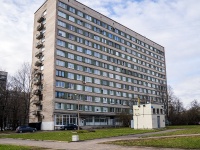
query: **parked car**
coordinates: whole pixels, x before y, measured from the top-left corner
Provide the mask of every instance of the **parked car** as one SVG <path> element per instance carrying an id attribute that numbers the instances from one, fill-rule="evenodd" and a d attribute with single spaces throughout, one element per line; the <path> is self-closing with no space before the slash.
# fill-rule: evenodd
<path id="1" fill-rule="evenodd" d="M 27 126 L 20 126 L 16 128 L 16 132 L 19 133 L 29 132 L 33 132 L 38 131 L 36 130 L 38 129 Z"/>
<path id="2" fill-rule="evenodd" d="M 60 130 L 77 130 L 78 128 L 79 127 L 75 124 L 67 124 L 69 125 L 62 126 L 61 125 Z M 80 127 L 80 129 L 81 129 L 81 128 Z"/>

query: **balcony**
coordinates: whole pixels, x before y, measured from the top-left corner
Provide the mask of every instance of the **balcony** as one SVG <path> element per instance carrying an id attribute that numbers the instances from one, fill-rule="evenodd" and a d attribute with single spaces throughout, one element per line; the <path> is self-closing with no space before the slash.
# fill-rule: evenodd
<path id="1" fill-rule="evenodd" d="M 45 20 L 44 16 L 40 16 L 37 21 L 39 23 L 40 23 Z"/>
<path id="2" fill-rule="evenodd" d="M 31 102 L 36 105 L 41 105 L 41 101 L 38 99 L 36 99 Z"/>
<path id="3" fill-rule="evenodd" d="M 42 61 L 41 60 L 37 60 L 35 63 L 35 66 L 40 67 L 38 66 L 42 66 Z"/>
<path id="4" fill-rule="evenodd" d="M 39 89 L 37 89 L 33 91 L 33 94 L 36 95 L 41 95 L 41 90 Z"/>
<path id="5" fill-rule="evenodd" d="M 34 85 L 40 85 L 41 84 L 41 80 L 37 78 L 36 77 L 33 81 Z"/>
<path id="6" fill-rule="evenodd" d="M 44 25 L 43 24 L 39 24 L 37 27 L 37 31 L 41 31 L 44 27 Z"/>
<path id="7" fill-rule="evenodd" d="M 34 73 L 34 75 L 41 75 L 42 71 L 40 70 L 35 70 Z"/>
<path id="8" fill-rule="evenodd" d="M 40 57 L 42 55 L 42 51 L 40 50 L 35 53 L 35 57 Z"/>
<path id="9" fill-rule="evenodd" d="M 42 32 L 38 32 L 40 33 L 36 34 L 36 39 L 40 39 L 43 38 L 43 33 Z"/>
<path id="10" fill-rule="evenodd" d="M 36 42 L 36 48 L 40 48 L 44 45 L 43 44 L 40 40 L 37 44 Z"/>

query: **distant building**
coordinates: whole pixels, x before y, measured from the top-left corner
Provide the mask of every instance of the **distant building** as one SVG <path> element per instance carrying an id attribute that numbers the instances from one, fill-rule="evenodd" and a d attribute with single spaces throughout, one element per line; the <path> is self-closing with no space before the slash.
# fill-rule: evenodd
<path id="1" fill-rule="evenodd" d="M 135 105 L 133 107 L 133 115 L 134 129 L 147 129 L 164 128 L 165 126 L 165 118 L 164 105 L 160 104 L 153 104 L 149 103 L 151 104 L 147 104 Z"/>
<path id="2" fill-rule="evenodd" d="M 0 71 L 0 88 L 4 88 L 5 90 L 6 86 L 7 80 L 7 74 L 9 73 L 2 71 Z"/>
<path id="3" fill-rule="evenodd" d="M 35 12 L 34 24 L 32 57 L 33 87 L 29 119 L 30 123 L 41 123 L 41 130 L 53 130 L 69 123 L 80 124 L 80 126 L 113 126 L 120 124 L 117 118 L 118 114 L 122 112 L 130 112 L 132 115 L 132 106 L 129 105 L 140 96 L 141 101 L 149 101 L 161 103 L 166 100 L 166 89 L 167 85 L 166 76 L 165 53 L 164 47 L 132 30 L 75 0 L 46 0 L 44 4 Z"/>

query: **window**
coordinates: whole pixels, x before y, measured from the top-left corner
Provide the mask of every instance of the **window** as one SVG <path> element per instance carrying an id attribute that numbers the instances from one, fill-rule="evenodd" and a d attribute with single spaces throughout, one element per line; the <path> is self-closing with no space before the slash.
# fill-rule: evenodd
<path id="1" fill-rule="evenodd" d="M 85 54 L 90 55 L 92 55 L 92 51 L 87 49 L 85 50 Z"/>
<path id="2" fill-rule="evenodd" d="M 55 95 L 56 98 L 64 98 L 64 94 L 65 96 L 64 92 L 56 92 Z"/>
<path id="3" fill-rule="evenodd" d="M 103 112 L 108 112 L 108 108 L 107 107 L 103 107 Z"/>
<path id="4" fill-rule="evenodd" d="M 61 40 L 57 40 L 57 45 L 60 46 L 65 47 L 65 42 Z"/>
<path id="5" fill-rule="evenodd" d="M 94 83 L 97 84 L 102 84 L 100 82 L 102 81 L 99 79 L 94 79 Z"/>
<path id="6" fill-rule="evenodd" d="M 120 91 L 116 91 L 116 96 L 121 96 L 121 92 Z"/>
<path id="7" fill-rule="evenodd" d="M 94 92 L 97 93 L 101 93 L 101 92 L 100 88 L 94 88 Z"/>
<path id="8" fill-rule="evenodd" d="M 75 13 L 75 9 L 73 7 L 69 7 L 69 11 L 73 13 Z"/>
<path id="9" fill-rule="evenodd" d="M 102 89 L 104 95 L 105 93 L 107 95 L 108 94 L 108 90 L 106 89 Z"/>
<path id="10" fill-rule="evenodd" d="M 55 109 L 61 109 L 61 103 L 55 103 Z"/>
<path id="11" fill-rule="evenodd" d="M 63 77 L 64 77 L 64 71 L 56 70 L 56 76 Z"/>
<path id="12" fill-rule="evenodd" d="M 93 83 L 92 82 L 92 78 L 91 77 L 87 77 L 86 75 L 85 80 L 87 82 Z"/>
<path id="13" fill-rule="evenodd" d="M 94 39 L 98 41 L 100 41 L 100 37 L 96 35 L 94 35 Z"/>
<path id="14" fill-rule="evenodd" d="M 67 5 L 59 1 L 58 6 L 63 7 L 61 8 L 67 9 Z"/>
<path id="15" fill-rule="evenodd" d="M 56 60 L 56 65 L 61 66 L 65 67 L 63 66 L 65 66 L 65 62 L 60 60 Z"/>
<path id="16" fill-rule="evenodd" d="M 58 21 L 58 25 L 66 28 L 66 23 L 59 20 Z"/>
<path id="17" fill-rule="evenodd" d="M 58 30 L 58 35 L 64 37 L 66 37 L 66 33 L 60 30 Z"/>
<path id="18" fill-rule="evenodd" d="M 92 29 L 92 26 L 90 24 L 86 23 L 85 22 L 85 27 L 89 29 Z"/>
<path id="19" fill-rule="evenodd" d="M 68 78 L 70 79 L 74 79 L 74 74 L 72 73 L 68 73 Z"/>
<path id="20" fill-rule="evenodd" d="M 83 52 L 83 48 L 78 46 L 77 47 L 77 51 L 79 52 Z"/>
<path id="21" fill-rule="evenodd" d="M 100 70 L 94 69 L 94 74 L 99 75 L 100 75 Z"/>
<path id="22" fill-rule="evenodd" d="M 73 110 L 74 105 L 72 104 L 67 104 L 67 109 L 69 110 Z"/>
<path id="23" fill-rule="evenodd" d="M 83 90 L 83 86 L 81 85 L 76 85 L 76 90 L 81 90 L 82 91 Z"/>
<path id="24" fill-rule="evenodd" d="M 115 104 L 115 99 L 110 99 L 110 104 Z"/>
<path id="25" fill-rule="evenodd" d="M 82 34 L 83 34 L 83 30 L 81 29 L 77 29 L 77 33 Z"/>
<path id="26" fill-rule="evenodd" d="M 68 68 L 74 69 L 74 64 L 72 63 L 68 63 Z"/>
<path id="27" fill-rule="evenodd" d="M 58 16 L 65 18 L 66 18 L 66 14 L 60 11 L 58 11 Z"/>
<path id="28" fill-rule="evenodd" d="M 112 78 L 114 78 L 114 75 L 111 73 L 109 73 L 109 77 Z"/>
<path id="29" fill-rule="evenodd" d="M 71 16 L 69 16 L 69 20 L 73 22 L 75 22 L 75 18 Z"/>
<path id="30" fill-rule="evenodd" d="M 86 95 L 85 100 L 88 101 L 92 102 L 92 96 L 87 96 Z"/>
<path id="31" fill-rule="evenodd" d="M 64 88 L 65 86 L 65 82 L 61 81 L 56 81 L 56 87 L 60 87 Z"/>
<path id="32" fill-rule="evenodd" d="M 108 103 L 108 99 L 107 98 L 103 98 L 103 103 Z"/>
<path id="33" fill-rule="evenodd" d="M 92 62 L 92 60 L 88 58 L 85 58 L 85 63 L 91 64 Z"/>
<path id="34" fill-rule="evenodd" d="M 79 65 L 77 65 L 77 70 L 82 71 L 83 71 L 83 66 Z"/>
<path id="35" fill-rule="evenodd" d="M 98 58 L 100 58 L 100 53 L 96 52 L 94 52 L 94 56 Z"/>
<path id="36" fill-rule="evenodd" d="M 121 76 L 119 75 L 115 75 L 115 79 L 120 80 L 121 80 Z"/>
<path id="37" fill-rule="evenodd" d="M 85 111 L 92 111 L 92 106 L 85 105 Z"/>
<path id="38" fill-rule="evenodd" d="M 92 46 L 92 42 L 91 42 L 87 40 L 85 40 L 85 45 L 92 47 L 90 46 Z"/>
<path id="39" fill-rule="evenodd" d="M 116 88 L 121 88 L 121 84 L 120 83 L 116 83 Z"/>
<path id="40" fill-rule="evenodd" d="M 69 34 L 69 39 L 74 41 L 75 40 L 75 36 L 71 34 Z"/>
<path id="41" fill-rule="evenodd" d="M 92 69 L 88 67 L 85 67 L 85 72 L 92 73 Z"/>
<path id="42" fill-rule="evenodd" d="M 83 13 L 80 11 L 78 11 L 77 14 L 78 16 L 83 17 Z"/>
<path id="43" fill-rule="evenodd" d="M 83 80 L 82 75 L 77 74 L 77 80 L 83 81 L 81 80 Z"/>
<path id="44" fill-rule="evenodd" d="M 68 53 L 68 58 L 70 59 L 74 59 L 74 54 Z"/>
<path id="45" fill-rule="evenodd" d="M 109 86 L 114 87 L 114 83 L 113 82 L 109 82 Z"/>
<path id="46" fill-rule="evenodd" d="M 92 21 L 92 17 L 86 14 L 85 17 L 87 20 Z"/>
<path id="47" fill-rule="evenodd" d="M 107 72 L 103 72 L 103 76 L 105 77 L 109 76 L 107 74 Z"/>
<path id="48" fill-rule="evenodd" d="M 114 91 L 112 90 L 110 90 L 110 95 L 114 95 Z"/>
<path id="49" fill-rule="evenodd" d="M 82 57 L 80 56 L 78 56 L 76 57 L 77 61 L 81 61 L 82 63 Z"/>
<path id="50" fill-rule="evenodd" d="M 62 50 L 58 50 L 56 51 L 58 56 L 66 57 L 65 56 L 65 52 L 61 51 Z"/>
<path id="51" fill-rule="evenodd" d="M 68 48 L 74 50 L 74 45 L 72 44 L 68 44 Z"/>
<path id="52" fill-rule="evenodd" d="M 95 102 L 100 102 L 101 101 L 100 97 L 95 97 Z"/>
<path id="53" fill-rule="evenodd" d="M 67 88 L 70 89 L 74 89 L 74 84 L 72 83 L 67 83 Z"/>
<path id="54" fill-rule="evenodd" d="M 68 25 L 68 29 L 72 31 L 75 31 L 75 27 L 71 25 Z"/>
<path id="55" fill-rule="evenodd" d="M 83 25 L 83 21 L 81 20 L 77 20 L 77 24 L 81 25 L 82 27 Z"/>

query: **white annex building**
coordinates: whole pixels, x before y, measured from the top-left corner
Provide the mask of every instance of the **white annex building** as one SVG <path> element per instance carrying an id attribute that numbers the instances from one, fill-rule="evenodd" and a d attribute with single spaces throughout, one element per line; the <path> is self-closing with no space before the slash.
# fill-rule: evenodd
<path id="1" fill-rule="evenodd" d="M 133 107 L 133 115 L 134 125 L 134 129 L 149 129 L 160 128 L 164 128 L 165 126 L 165 121 L 164 106 L 161 104 L 153 104 L 149 103 L 151 104 L 147 104 L 135 105 Z"/>

